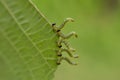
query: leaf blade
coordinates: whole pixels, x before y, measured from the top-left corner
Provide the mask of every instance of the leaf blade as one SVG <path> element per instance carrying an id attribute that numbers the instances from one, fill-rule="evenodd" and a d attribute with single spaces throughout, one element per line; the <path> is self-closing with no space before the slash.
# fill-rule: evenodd
<path id="1" fill-rule="evenodd" d="M 16 57 L 17 56 L 19 56 L 20 59 L 21 57 L 22 62 L 18 64 L 20 64 L 23 62 L 26 68 L 30 73 L 33 77 L 29 79 L 28 80 L 38 80 L 41 78 L 46 78 L 46 73 L 48 72 L 49 75 L 53 74 L 53 73 L 57 67 L 57 65 L 55 64 L 57 56 L 56 55 L 55 49 L 57 49 L 55 41 L 59 38 L 55 36 L 57 35 L 53 32 L 53 31 L 50 25 L 41 14 L 39 14 L 35 7 L 34 8 L 32 3 L 31 5 L 31 1 L 17 0 L 18 1 L 14 0 L 10 1 L 11 0 L 0 0 L 0 7 L 3 11 L 2 15 L 0 17 L 1 18 L 0 23 L 0 29 L 1 35 L 3 35 L 4 36 L 0 38 L 2 44 L 4 45 L 0 45 L 0 50 L 6 57 L 8 54 L 9 53 L 5 50 L 9 48 L 14 50 L 16 54 L 17 53 Z M 21 75 L 25 77 L 21 77 L 20 76 L 21 80 L 27 80 L 27 79 L 28 78 L 23 75 Z M 9 47 L 5 49 L 6 45 L 6 42 L 8 42 L 10 46 Z M 14 57 L 10 58 L 9 61 L 12 59 L 14 59 L 15 55 L 14 53 L 14 55 Z M 21 69 L 21 68 L 17 66 L 16 69 Z M 40 26 L 41 30 L 38 30 Z M 49 55 L 45 55 L 48 53 L 50 53 Z M 41 72 L 44 72 L 40 74 L 37 74 Z M 4 40 L 1 39 L 4 37 Z M 3 41 L 8 40 L 5 42 Z M 49 58 L 53 57 L 52 58 L 52 59 Z M 48 37 L 46 36 L 49 35 Z M 38 41 L 41 40 L 40 42 Z M 4 47 L 2 46 L 5 45 Z M 10 55 L 7 57 L 8 58 Z M 18 61 L 20 60 L 15 60 Z M 43 68 L 44 70 L 41 69 Z M 20 72 L 22 72 L 21 70 Z M 49 51 L 50 50 L 52 51 Z"/>

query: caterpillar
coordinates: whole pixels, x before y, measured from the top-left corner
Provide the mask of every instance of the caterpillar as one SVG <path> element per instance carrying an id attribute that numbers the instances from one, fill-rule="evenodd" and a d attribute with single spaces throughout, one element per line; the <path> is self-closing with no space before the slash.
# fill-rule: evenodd
<path id="1" fill-rule="evenodd" d="M 74 58 L 78 58 L 78 55 L 73 55 L 72 52 L 75 52 L 75 49 L 71 48 L 67 41 L 65 40 L 68 39 L 73 36 L 75 36 L 77 39 L 78 35 L 77 36 L 76 32 L 71 32 L 67 34 L 62 33 L 61 30 L 63 28 L 64 28 L 66 23 L 69 22 L 74 22 L 74 19 L 70 18 L 66 18 L 63 23 L 59 26 L 56 26 L 56 23 L 53 23 L 52 26 L 53 29 L 57 34 L 59 38 L 58 42 L 57 40 L 57 45 L 59 48 L 59 50 L 57 50 L 57 54 L 59 57 L 57 61 L 57 64 L 60 65 L 62 60 L 64 60 L 68 62 L 70 64 L 75 65 L 77 64 L 71 61 L 70 60 L 69 58 L 65 57 L 62 56 L 62 52 L 66 52 L 69 56 Z M 62 48 L 62 42 L 66 47 L 67 48 Z"/>

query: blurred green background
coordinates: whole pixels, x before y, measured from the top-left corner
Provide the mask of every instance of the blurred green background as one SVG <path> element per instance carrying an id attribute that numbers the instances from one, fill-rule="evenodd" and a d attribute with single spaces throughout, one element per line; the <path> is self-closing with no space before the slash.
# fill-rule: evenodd
<path id="1" fill-rule="evenodd" d="M 54 80 L 120 80 L 120 0 L 41 0 L 33 0 L 37 6 L 38 6 L 41 11 L 48 19 L 51 23 L 56 22 L 58 26 L 62 23 L 65 18 L 70 17 L 74 18 L 76 22 L 67 24 L 63 31 L 65 33 L 67 33 L 71 31 L 75 31 L 78 33 L 79 37 L 78 39 L 72 38 L 68 41 L 71 43 L 72 47 L 76 48 L 76 53 L 79 54 L 80 58 L 76 59 L 72 59 L 72 61 L 78 62 L 78 66 L 72 66 L 67 63 L 68 62 L 63 61 L 63 62 L 58 68 L 55 74 L 55 76 Z"/>

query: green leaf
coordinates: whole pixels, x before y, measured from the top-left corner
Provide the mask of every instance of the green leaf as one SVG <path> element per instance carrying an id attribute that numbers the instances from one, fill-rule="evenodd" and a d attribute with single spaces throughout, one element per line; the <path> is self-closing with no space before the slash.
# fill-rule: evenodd
<path id="1" fill-rule="evenodd" d="M 52 28 L 50 24 L 30 0 L 0 0 L 0 80 L 50 80 L 52 79 L 54 75 L 54 71 L 56 70 L 57 66 L 56 62 L 57 58 L 56 51 L 54 50 L 58 49 L 56 45 L 56 40 L 57 42 L 58 38 L 56 34 L 52 29 Z"/>

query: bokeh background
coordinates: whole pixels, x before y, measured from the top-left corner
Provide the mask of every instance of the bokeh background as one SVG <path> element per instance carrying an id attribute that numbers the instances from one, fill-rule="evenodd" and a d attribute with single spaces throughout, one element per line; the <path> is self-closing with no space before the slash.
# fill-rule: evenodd
<path id="1" fill-rule="evenodd" d="M 56 22 L 58 26 L 62 23 L 65 18 L 70 17 L 74 18 L 76 22 L 72 23 L 68 23 L 64 29 L 63 30 L 64 33 L 68 33 L 71 31 L 76 31 L 78 34 L 79 38 L 73 38 L 69 39 L 69 43 L 71 43 L 71 46 L 75 48 L 76 49 L 76 53 L 80 56 L 78 59 L 70 59 L 73 61 L 78 63 L 78 65 L 76 66 L 69 65 L 67 62 L 63 61 L 61 65 L 60 65 L 55 73 L 55 77 L 54 80 L 120 80 L 120 0 L 33 0 L 38 7 L 41 11 L 48 19 L 51 23 L 52 23 Z M 68 54 L 63 56 L 68 56 L 69 58 Z"/>

